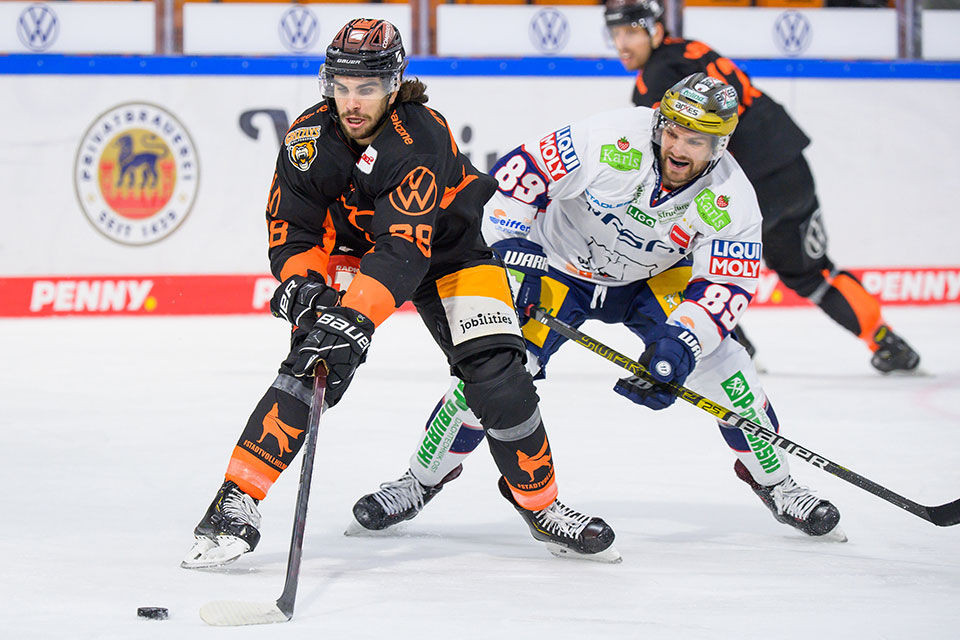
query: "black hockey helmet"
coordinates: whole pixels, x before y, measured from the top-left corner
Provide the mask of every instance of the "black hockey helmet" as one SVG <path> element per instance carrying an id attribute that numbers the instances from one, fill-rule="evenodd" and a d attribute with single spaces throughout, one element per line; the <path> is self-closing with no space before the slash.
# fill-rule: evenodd
<path id="1" fill-rule="evenodd" d="M 385 98 L 399 89 L 407 62 L 400 34 L 393 24 L 383 19 L 359 18 L 350 21 L 338 32 L 326 50 L 326 56 L 318 77 L 321 94 L 325 99 L 331 114 L 334 118 L 338 117 L 335 97 L 342 84 L 335 81 L 335 76 L 368 77 L 380 79 L 379 90 L 365 94 L 370 98 Z"/>
<path id="2" fill-rule="evenodd" d="M 395 87 L 399 86 L 401 75 L 407 63 L 405 52 L 399 32 L 392 23 L 379 19 L 358 18 L 350 21 L 338 32 L 326 50 L 325 62 L 320 71 L 321 87 L 325 78 L 335 75 L 382 78 Z"/>
<path id="3" fill-rule="evenodd" d="M 664 13 L 664 8 L 662 0 L 605 0 L 605 20 L 608 28 L 620 25 L 629 25 L 635 27 L 643 27 L 653 36 L 657 22 L 661 21 Z"/>

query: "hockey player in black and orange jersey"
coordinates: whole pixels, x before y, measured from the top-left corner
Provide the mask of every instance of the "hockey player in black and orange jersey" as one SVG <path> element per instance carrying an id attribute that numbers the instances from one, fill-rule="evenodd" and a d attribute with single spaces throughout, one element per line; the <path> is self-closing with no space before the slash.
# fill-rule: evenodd
<path id="1" fill-rule="evenodd" d="M 740 124 L 728 147 L 754 186 L 763 216 L 762 235 L 765 262 L 786 286 L 819 306 L 830 318 L 863 340 L 873 353 L 870 364 L 882 373 L 915 371 L 920 356 L 886 324 L 879 303 L 851 273 L 837 268 L 827 254 L 827 238 L 810 169 L 802 153 L 811 142 L 779 104 L 755 87 L 746 73 L 702 42 L 667 37 L 663 21 L 663 0 L 606 0 L 606 23 L 626 69 L 638 71 L 633 97 L 635 105 L 655 107 L 666 89 L 688 74 L 703 72 L 735 87 L 740 97 Z"/>
<path id="2" fill-rule="evenodd" d="M 221 565 L 253 549 L 259 541 L 257 504 L 300 449 L 307 420 L 313 371 L 320 362 L 327 368 L 326 403 L 332 407 L 340 401 L 379 327 L 404 301 L 411 300 L 457 376 L 464 381 L 463 394 L 482 425 L 500 473 L 499 490 L 525 519 L 534 536 L 555 553 L 617 562 L 613 531 L 603 520 L 580 513 L 558 502 L 553 460 L 531 376 L 524 367 L 525 348 L 504 266 L 479 233 L 482 208 L 497 188 L 495 180 L 477 171 L 459 151 L 444 117 L 426 106 L 425 86 L 417 80 L 402 80 L 406 56 L 396 27 L 383 20 L 357 19 L 344 26 L 327 49 L 319 80 L 324 102 L 306 111 L 291 127 L 279 157 L 268 205 L 271 269 L 281 282 L 270 308 L 295 326 L 291 349 L 276 380 L 255 409 L 232 455 L 223 485 L 195 532 L 196 543 L 182 565 L 189 568 Z M 330 255 L 351 234 L 355 241 L 347 246 L 363 252 L 358 271 L 341 297 L 318 276 L 328 270 Z"/>

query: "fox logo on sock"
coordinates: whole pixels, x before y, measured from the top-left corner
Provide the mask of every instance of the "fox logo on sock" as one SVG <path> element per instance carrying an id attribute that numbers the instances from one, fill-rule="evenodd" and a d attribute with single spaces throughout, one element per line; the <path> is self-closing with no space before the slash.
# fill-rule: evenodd
<path id="1" fill-rule="evenodd" d="M 277 440 L 280 456 L 286 453 L 291 453 L 289 437 L 298 439 L 303 430 L 291 427 L 283 422 L 279 419 L 278 404 L 274 403 L 272 408 L 266 415 L 263 420 L 263 432 L 257 443 L 261 444 L 268 435 L 272 435 Z"/>
<path id="2" fill-rule="evenodd" d="M 546 437 L 541 448 L 535 455 L 530 456 L 519 450 L 517 451 L 518 461 L 518 466 L 529 474 L 531 483 L 535 480 L 534 472 L 545 466 L 550 468 L 552 455 L 547 453 L 548 445 Z"/>

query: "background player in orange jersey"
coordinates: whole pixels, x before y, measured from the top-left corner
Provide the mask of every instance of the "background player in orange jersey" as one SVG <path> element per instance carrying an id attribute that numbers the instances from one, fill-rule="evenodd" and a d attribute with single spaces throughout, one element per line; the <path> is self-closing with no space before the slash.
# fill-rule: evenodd
<path id="1" fill-rule="evenodd" d="M 749 76 L 735 65 L 702 42 L 668 37 L 663 24 L 663 0 L 606 0 L 605 21 L 625 69 L 638 71 L 632 102 L 639 106 L 655 107 L 666 89 L 687 75 L 702 71 L 735 87 L 740 98 L 740 124 L 728 147 L 754 186 L 763 217 L 764 260 L 786 286 L 820 307 L 830 318 L 863 340 L 873 353 L 871 363 L 880 373 L 915 371 L 920 356 L 884 322 L 880 304 L 851 273 L 838 269 L 827 254 L 827 238 L 812 175 L 802 151 L 811 142 L 781 106 L 753 85 Z M 753 348 L 742 334 L 738 336 L 752 354 Z"/>

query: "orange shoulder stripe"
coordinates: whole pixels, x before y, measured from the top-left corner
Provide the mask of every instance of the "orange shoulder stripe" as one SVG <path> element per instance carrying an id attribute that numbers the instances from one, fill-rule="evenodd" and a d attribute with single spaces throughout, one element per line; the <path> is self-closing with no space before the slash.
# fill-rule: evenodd
<path id="1" fill-rule="evenodd" d="M 470 175 L 463 178 L 459 184 L 452 188 L 445 188 L 440 204 L 440 209 L 446 209 L 454 200 L 459 193 L 461 191 L 472 182 L 477 179 L 478 175 Z"/>

